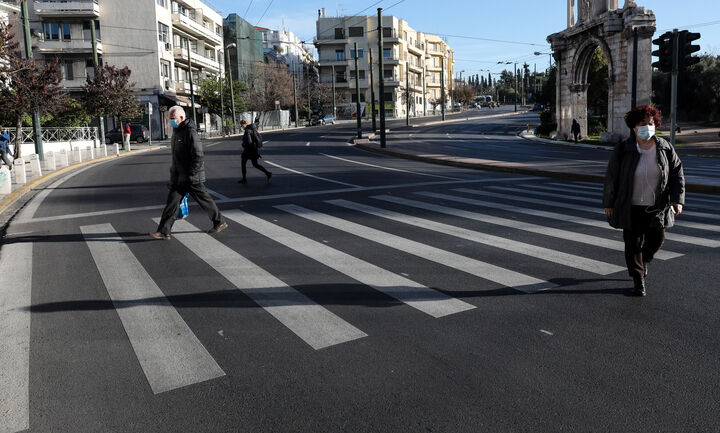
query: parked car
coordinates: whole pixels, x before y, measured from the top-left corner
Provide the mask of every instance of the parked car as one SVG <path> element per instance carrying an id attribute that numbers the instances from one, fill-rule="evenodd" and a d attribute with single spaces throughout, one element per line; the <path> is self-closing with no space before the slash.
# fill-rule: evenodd
<path id="1" fill-rule="evenodd" d="M 537 103 L 533 105 L 532 110 L 533 111 L 542 111 L 543 109 L 543 105 Z"/>
<path id="2" fill-rule="evenodd" d="M 328 114 L 323 117 L 319 119 L 319 121 L 321 125 L 332 124 L 334 125 L 335 123 L 335 119 L 333 115 L 332 114 Z"/>
<path id="3" fill-rule="evenodd" d="M 131 134 L 130 140 L 138 143 L 142 143 L 148 140 L 148 132 L 144 125 L 140 124 L 130 124 Z M 119 127 L 105 133 L 105 139 L 106 143 L 110 144 L 115 143 L 122 143 L 122 133 Z"/>

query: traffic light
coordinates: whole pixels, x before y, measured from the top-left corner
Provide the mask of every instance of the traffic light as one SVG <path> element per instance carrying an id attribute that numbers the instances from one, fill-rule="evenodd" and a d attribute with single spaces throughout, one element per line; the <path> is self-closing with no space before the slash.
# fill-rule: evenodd
<path id="1" fill-rule="evenodd" d="M 700 46 L 691 44 L 692 42 L 700 38 L 702 34 L 689 32 L 686 29 L 678 33 L 678 46 L 679 50 L 678 55 L 678 63 L 679 69 L 685 69 L 699 62 L 700 58 L 691 54 L 700 50 Z"/>
<path id="2" fill-rule="evenodd" d="M 651 42 L 655 45 L 658 45 L 658 49 L 652 52 L 652 55 L 658 57 L 658 61 L 652 63 L 652 66 L 659 69 L 663 72 L 671 72 L 672 70 L 673 32 L 667 32 Z"/>

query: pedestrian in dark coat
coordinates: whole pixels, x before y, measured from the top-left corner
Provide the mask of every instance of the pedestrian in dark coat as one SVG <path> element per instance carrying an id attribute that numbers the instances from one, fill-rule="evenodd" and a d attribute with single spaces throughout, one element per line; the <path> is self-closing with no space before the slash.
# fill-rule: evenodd
<path id="1" fill-rule="evenodd" d="M 172 164 L 170 170 L 170 181 L 168 185 L 169 191 L 166 205 L 163 211 L 157 231 L 148 234 L 155 239 L 170 239 L 171 230 L 177 215 L 180 204 L 187 193 L 202 207 L 214 225 L 207 233 L 217 233 L 227 228 L 227 224 L 223 220 L 220 212 L 212 198 L 203 185 L 205 181 L 204 156 L 202 146 L 195 123 L 189 119 L 185 119 L 185 113 L 183 107 L 175 106 L 169 110 L 170 121 L 173 131 L 171 143 L 172 151 Z"/>
<path id="2" fill-rule="evenodd" d="M 246 164 L 249 159 L 252 163 L 253 167 L 263 172 L 266 175 L 268 183 L 273 175 L 256 161 L 261 158 L 258 147 L 262 145 L 260 136 L 257 132 L 256 125 L 250 122 L 246 119 L 242 119 L 241 125 L 244 129 L 244 133 L 242 143 L 243 151 L 241 157 L 241 161 L 242 179 L 237 182 L 245 185 L 247 182 L 246 173 Z"/>
<path id="3" fill-rule="evenodd" d="M 611 227 L 622 228 L 625 245 L 625 257 L 628 271 L 634 282 L 633 295 L 645 296 L 648 264 L 660 248 L 664 241 L 666 229 L 674 226 L 674 218 L 682 212 L 685 199 L 685 183 L 682 164 L 672 145 L 662 138 L 655 136 L 655 128 L 661 125 L 661 112 L 649 105 L 642 105 L 628 112 L 625 117 L 626 124 L 631 128 L 631 137 L 615 146 L 608 164 L 605 179 L 603 198 L 603 205 Z"/>
<path id="4" fill-rule="evenodd" d="M 575 143 L 579 142 L 578 141 L 578 137 L 580 134 L 581 130 L 580 125 L 576 120 L 577 119 L 573 119 L 573 122 L 571 127 L 571 131 L 573 134 Z"/>

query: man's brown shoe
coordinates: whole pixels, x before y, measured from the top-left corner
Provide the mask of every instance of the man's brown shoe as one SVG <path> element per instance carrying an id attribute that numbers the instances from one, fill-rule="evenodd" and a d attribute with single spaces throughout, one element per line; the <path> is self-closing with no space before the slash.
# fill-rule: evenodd
<path id="1" fill-rule="evenodd" d="M 171 237 L 172 236 L 168 234 L 164 234 L 160 232 L 149 232 L 148 235 L 153 238 L 155 239 L 162 240 L 169 240 Z"/>
<path id="2" fill-rule="evenodd" d="M 217 233 L 227 228 L 228 226 L 226 222 L 224 222 L 208 230 L 208 233 L 211 234 Z"/>

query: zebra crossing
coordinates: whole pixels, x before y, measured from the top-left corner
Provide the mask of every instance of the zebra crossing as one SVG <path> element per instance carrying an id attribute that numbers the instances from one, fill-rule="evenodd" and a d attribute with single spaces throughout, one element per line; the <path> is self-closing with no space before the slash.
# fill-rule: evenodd
<path id="1" fill-rule="evenodd" d="M 350 254 L 343 245 L 364 243 L 421 261 L 428 272 L 458 271 L 481 287 L 501 286 L 528 294 L 559 287 L 553 280 L 512 268 L 510 254 L 551 268 L 554 273 L 572 272 L 606 276 L 624 272 L 620 232 L 609 227 L 599 209 L 598 185 L 579 183 L 565 184 L 516 184 L 512 186 L 486 185 L 470 188 L 441 187 L 441 192 L 420 186 L 391 194 L 371 194 L 298 204 L 287 201 L 267 207 L 274 212 L 290 217 L 280 222 L 263 218 L 250 211 L 230 209 L 223 212 L 229 223 L 239 230 L 250 231 L 313 261 L 319 269 L 328 269 L 398 301 L 400 305 L 414 309 L 431 321 L 475 312 L 482 303 L 481 297 L 473 302 L 449 295 L 443 288 L 427 284 L 422 274 L 410 276 L 384 264 Z M 225 376 L 225 371 L 164 294 L 162 283 L 156 283 L 133 249 L 144 247 L 138 243 L 131 248 L 111 223 L 83 225 L 79 229 L 152 392 L 158 394 Z M 222 236 L 213 237 L 186 220 L 178 220 L 172 238 L 216 272 L 313 350 L 326 350 L 371 337 L 362 325 L 334 312 L 267 270 L 259 259 L 249 259 L 224 242 Z M 669 233 L 667 245 L 656 256 L 665 262 L 694 252 L 693 248 L 717 248 L 720 244 L 717 230 L 710 230 L 713 213 L 687 213 L 694 221 L 681 218 L 677 225 L 684 227 L 684 234 Z M 345 241 L 332 246 L 289 228 L 298 221 L 318 229 L 331 230 Z M 454 251 L 452 239 L 460 239 L 494 252 L 489 258 Z M 369 217 L 406 227 L 400 235 L 393 232 L 394 224 L 383 230 L 361 223 Z M 705 196 L 707 211 L 720 201 Z M 446 217 L 459 218 L 467 224 L 450 225 Z M 532 242 L 518 240 L 524 233 L 533 233 Z M 433 246 L 419 240 L 432 235 Z M 580 255 L 571 246 L 582 246 L 586 252 Z M 491 231 L 490 227 L 501 227 L 503 236 Z M 595 207 L 575 204 L 579 202 L 595 202 Z M 597 235 L 600 228 L 609 236 Z"/>

